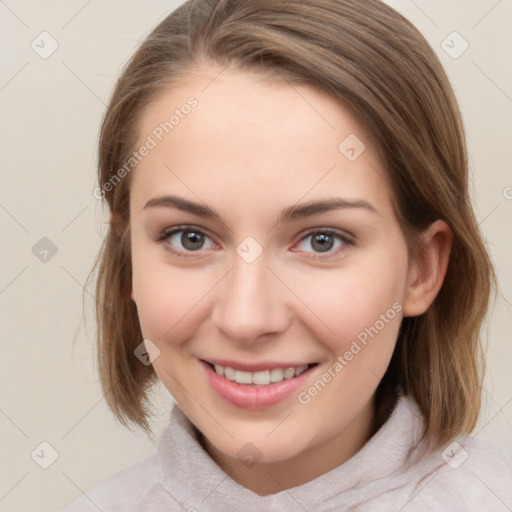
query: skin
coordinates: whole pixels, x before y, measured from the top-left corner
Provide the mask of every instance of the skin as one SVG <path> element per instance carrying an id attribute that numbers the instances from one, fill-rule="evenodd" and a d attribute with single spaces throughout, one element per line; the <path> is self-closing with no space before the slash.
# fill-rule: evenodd
<path id="1" fill-rule="evenodd" d="M 154 100 L 141 121 L 139 143 L 143 144 L 149 134 L 192 95 L 200 102 L 138 165 L 130 177 L 130 202 L 133 281 L 132 298 L 137 306 L 142 331 L 161 351 L 153 364 L 155 372 L 188 417 L 204 435 L 204 446 L 212 458 L 237 482 L 262 496 L 303 484 L 335 468 L 356 454 L 373 434 L 374 393 L 390 362 L 402 317 L 422 314 L 434 300 L 445 276 L 452 240 L 450 228 L 438 220 L 425 233 L 424 262 L 411 262 L 403 233 L 392 208 L 392 193 L 374 145 L 351 112 L 320 91 L 247 72 L 201 65 L 174 87 Z M 296 393 L 276 405 L 251 411 L 230 405 L 212 390 L 198 359 L 217 358 L 251 362 L 266 360 L 320 363 L 300 391 L 305 391 L 346 352 L 364 328 L 372 325 L 397 302 L 402 309 L 306 406 L 298 402 Z M 359 208 L 337 209 L 287 223 L 275 223 L 281 210 L 296 204 L 331 197 L 366 200 L 378 213 Z M 150 199 L 167 195 L 177 196 L 212 207 L 222 217 L 222 222 L 169 207 L 143 208 Z M 153 239 L 166 229 L 186 224 L 206 231 L 203 247 L 193 250 L 181 243 L 181 233 L 161 243 Z M 352 163 L 338 149 L 339 143 L 353 133 L 367 146 L 364 152 Z M 327 228 L 352 236 L 353 246 L 336 237 L 327 252 L 320 251 L 313 238 Z M 247 263 L 235 250 L 247 236 L 252 236 L 264 251 L 253 263 Z M 247 467 L 236 454 L 248 441 L 257 447 L 262 457 L 255 466 Z M 166 245 L 190 256 L 180 259 L 165 249 Z M 312 227 L 319 232 L 307 236 Z"/>

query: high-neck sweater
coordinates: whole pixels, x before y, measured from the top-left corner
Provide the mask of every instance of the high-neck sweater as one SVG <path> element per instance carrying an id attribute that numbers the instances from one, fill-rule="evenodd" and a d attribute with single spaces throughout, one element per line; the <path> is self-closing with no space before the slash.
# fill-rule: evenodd
<path id="1" fill-rule="evenodd" d="M 169 423 L 159 440 L 155 454 L 99 483 L 61 512 L 140 512 L 311 512 L 349 511 L 366 512 L 512 512 L 512 459 L 490 441 L 471 435 L 460 436 L 441 448 L 432 451 L 427 439 L 420 442 L 423 426 L 421 411 L 412 398 L 401 395 L 388 419 L 355 455 L 334 469 L 306 483 L 271 495 L 261 496 L 237 483 L 214 461 L 203 447 L 197 430 L 176 403 L 172 409 Z"/>

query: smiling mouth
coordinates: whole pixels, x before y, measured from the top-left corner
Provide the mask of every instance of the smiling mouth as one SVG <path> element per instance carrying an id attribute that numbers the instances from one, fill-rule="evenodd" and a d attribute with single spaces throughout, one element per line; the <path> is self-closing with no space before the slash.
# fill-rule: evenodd
<path id="1" fill-rule="evenodd" d="M 313 363 L 294 367 L 280 368 L 276 368 L 254 372 L 241 370 L 236 370 L 228 366 L 222 366 L 218 364 L 214 364 L 203 360 L 203 362 L 207 364 L 219 375 L 230 381 L 240 384 L 250 385 L 265 386 L 291 379 L 298 376 L 314 367 L 319 363 Z"/>

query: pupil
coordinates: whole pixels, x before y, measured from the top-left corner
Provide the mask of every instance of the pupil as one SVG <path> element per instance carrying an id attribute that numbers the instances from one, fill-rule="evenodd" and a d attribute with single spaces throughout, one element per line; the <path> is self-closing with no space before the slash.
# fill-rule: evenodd
<path id="1" fill-rule="evenodd" d="M 325 252 L 331 249 L 333 244 L 333 236 L 328 234 L 320 234 L 313 237 L 312 243 L 313 247 L 320 252 Z"/>
<path id="2" fill-rule="evenodd" d="M 201 248 L 203 241 L 203 235 L 195 232 L 187 231 L 182 234 L 181 241 L 184 247 L 189 250 L 195 250 Z"/>

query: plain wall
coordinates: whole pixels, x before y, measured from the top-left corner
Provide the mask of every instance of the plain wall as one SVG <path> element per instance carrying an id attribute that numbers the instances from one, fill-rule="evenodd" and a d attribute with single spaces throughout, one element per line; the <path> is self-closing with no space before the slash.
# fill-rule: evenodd
<path id="1" fill-rule="evenodd" d="M 96 145 L 101 118 L 119 71 L 144 36 L 180 2 L 159 0 L 87 2 L 83 0 L 45 2 L 12 0 L 0 3 L 0 65 L 1 153 L 0 223 L 2 231 L 0 278 L 1 343 L 0 372 L 0 511 L 56 511 L 98 481 L 152 454 L 155 445 L 140 432 L 130 432 L 115 421 L 104 401 L 95 368 L 94 332 L 91 289 L 86 294 L 87 322 L 82 315 L 83 286 L 96 255 L 107 218 L 92 193 L 95 186 Z M 500 279 L 500 294 L 489 322 L 488 363 L 485 401 L 477 434 L 492 441 L 512 456 L 512 354 L 510 332 L 512 325 L 512 235 L 512 179 L 510 153 L 512 106 L 512 74 L 510 64 L 512 2 L 491 0 L 397 0 L 391 3 L 422 31 L 444 63 L 460 103 L 467 130 L 475 207 Z M 156 414 L 153 422 L 156 439 L 168 421 L 170 397 L 161 387 L 155 394 Z M 32 41 L 40 54 L 50 50 L 52 42 L 43 30 L 58 42 L 58 49 L 45 60 L 31 47 Z M 47 470 L 37 465 L 52 457 L 52 449 L 40 443 L 47 441 L 59 456 Z M 456 59 L 465 42 L 452 32 L 457 31 L 470 46 Z M 448 44 L 452 57 L 444 51 Z"/>

